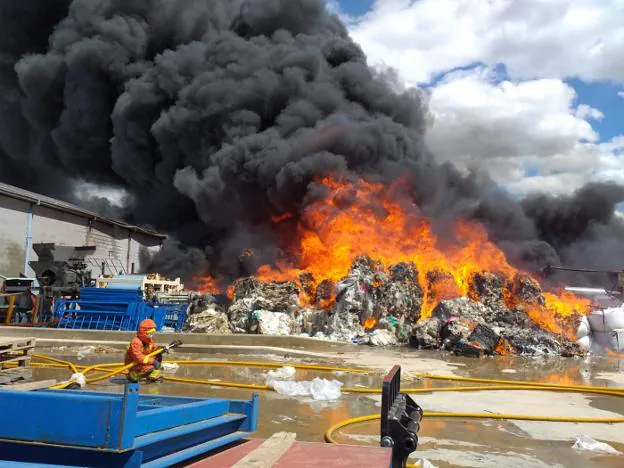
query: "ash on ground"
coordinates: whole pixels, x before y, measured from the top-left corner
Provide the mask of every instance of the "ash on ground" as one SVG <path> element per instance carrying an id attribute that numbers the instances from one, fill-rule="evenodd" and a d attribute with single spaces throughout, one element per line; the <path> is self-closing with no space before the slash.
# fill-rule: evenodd
<path id="1" fill-rule="evenodd" d="M 310 274 L 301 275 L 298 281 L 278 282 L 264 282 L 252 277 L 240 279 L 235 284 L 231 304 L 219 303 L 211 297 L 195 297 L 191 304 L 185 330 L 203 333 L 243 333 L 277 335 L 300 335 L 379 346 L 405 344 L 424 349 L 442 349 L 466 356 L 518 354 L 571 356 L 583 353 L 569 333 L 550 333 L 531 321 L 526 308 L 542 306 L 545 301 L 539 286 L 531 277 L 519 275 L 510 280 L 492 273 L 474 274 L 467 297 L 455 297 L 441 300 L 433 310 L 431 317 L 421 320 L 424 292 L 420 285 L 416 265 L 409 263 L 401 263 L 385 267 L 367 257 L 357 257 L 347 275 L 336 283 L 326 280 L 316 283 Z M 575 316 L 561 322 L 562 330 L 573 327 Z M 427 281 L 444 278 L 444 274 L 427 274 Z"/>

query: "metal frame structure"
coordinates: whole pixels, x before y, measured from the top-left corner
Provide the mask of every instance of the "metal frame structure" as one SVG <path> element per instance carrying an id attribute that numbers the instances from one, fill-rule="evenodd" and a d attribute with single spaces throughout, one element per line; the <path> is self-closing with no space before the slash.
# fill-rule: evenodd
<path id="1" fill-rule="evenodd" d="M 127 384 L 123 394 L 105 393 L 74 390 L 43 390 L 31 392 L 1 391 L 0 398 L 3 416 L 0 420 L 0 465 L 10 467 L 42 466 L 59 467 L 167 467 L 200 456 L 248 436 L 257 430 L 259 401 L 257 393 L 249 400 L 206 399 L 185 397 L 139 395 L 139 384 Z"/>

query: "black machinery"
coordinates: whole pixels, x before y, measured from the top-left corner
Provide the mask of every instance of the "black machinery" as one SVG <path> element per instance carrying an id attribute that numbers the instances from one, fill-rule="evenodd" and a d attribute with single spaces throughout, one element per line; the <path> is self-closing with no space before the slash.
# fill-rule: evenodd
<path id="1" fill-rule="evenodd" d="M 423 414 L 422 408 L 418 406 L 410 396 L 400 392 L 401 368 L 397 365 L 386 375 L 383 382 L 382 395 L 381 422 L 381 447 L 392 447 L 392 468 L 405 468 L 410 454 L 416 450 L 418 442 L 418 435 Z"/>
<path id="2" fill-rule="evenodd" d="M 57 289 L 70 291 L 82 287 L 89 286 L 92 280 L 90 271 L 86 270 L 88 266 L 85 262 L 85 257 L 96 250 L 96 246 L 85 246 L 81 247 L 65 246 L 59 246 L 53 243 L 37 243 L 33 245 L 33 250 L 38 254 L 38 261 L 29 261 L 29 266 L 34 270 L 37 278 L 42 286 Z"/>

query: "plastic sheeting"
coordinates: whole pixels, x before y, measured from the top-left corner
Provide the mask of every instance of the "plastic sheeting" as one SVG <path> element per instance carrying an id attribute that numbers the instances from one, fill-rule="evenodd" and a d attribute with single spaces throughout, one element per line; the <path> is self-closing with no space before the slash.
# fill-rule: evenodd
<path id="1" fill-rule="evenodd" d="M 296 373 L 296 369 L 290 366 L 285 366 L 281 368 L 269 371 L 266 375 L 266 384 L 273 387 L 276 392 L 282 395 L 293 396 L 310 396 L 315 400 L 335 400 L 341 397 L 341 388 L 344 384 L 334 379 L 330 380 L 318 377 L 310 381 L 295 381 L 294 378 Z"/>
<path id="2" fill-rule="evenodd" d="M 586 435 L 580 435 L 576 440 L 572 448 L 575 450 L 583 451 L 587 451 L 595 453 L 607 454 L 614 455 L 621 455 L 621 453 L 611 446 L 605 443 L 597 441 Z"/>

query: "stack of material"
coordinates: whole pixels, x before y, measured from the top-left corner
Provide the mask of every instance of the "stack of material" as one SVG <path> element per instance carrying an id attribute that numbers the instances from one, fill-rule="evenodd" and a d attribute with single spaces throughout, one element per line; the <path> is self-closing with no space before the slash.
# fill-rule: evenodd
<path id="1" fill-rule="evenodd" d="M 596 310 L 591 312 L 590 315 L 581 319 L 577 332 L 577 342 L 582 348 L 587 350 L 594 349 L 607 349 L 619 352 L 624 352 L 624 305 L 621 306 Z"/>
<path id="2" fill-rule="evenodd" d="M 35 347 L 36 340 L 33 338 L 0 338 L 0 384 L 4 385 L 23 380 L 30 380 L 32 377 L 30 366 L 31 355 Z"/>
<path id="3" fill-rule="evenodd" d="M 263 282 L 253 277 L 243 278 L 234 283 L 233 302 L 229 305 L 205 304 L 196 316 L 187 322 L 186 330 L 200 332 L 227 333 L 226 318 L 231 332 L 279 335 L 304 334 L 308 336 L 380 346 L 408 343 L 419 348 L 448 350 L 466 356 L 477 356 L 499 354 L 522 354 L 577 355 L 583 352 L 573 340 L 575 315 L 562 319 L 554 315 L 549 318 L 548 329 L 562 330 L 552 334 L 530 318 L 530 311 L 542 313 L 546 303 L 538 283 L 529 276 L 519 274 L 511 279 L 489 272 L 475 274 L 468 285 L 467 297 L 449 296 L 448 291 L 458 291 L 456 279 L 446 272 L 430 271 L 422 279 L 415 265 L 406 262 L 385 266 L 365 256 L 359 256 L 353 263 L 347 275 L 335 282 L 327 280 L 317 284 L 311 274 L 302 274 L 297 281 Z M 439 292 L 442 298 L 433 309 L 431 318 L 420 320 L 425 300 L 430 311 Z M 427 281 L 424 286 L 418 281 Z"/>

